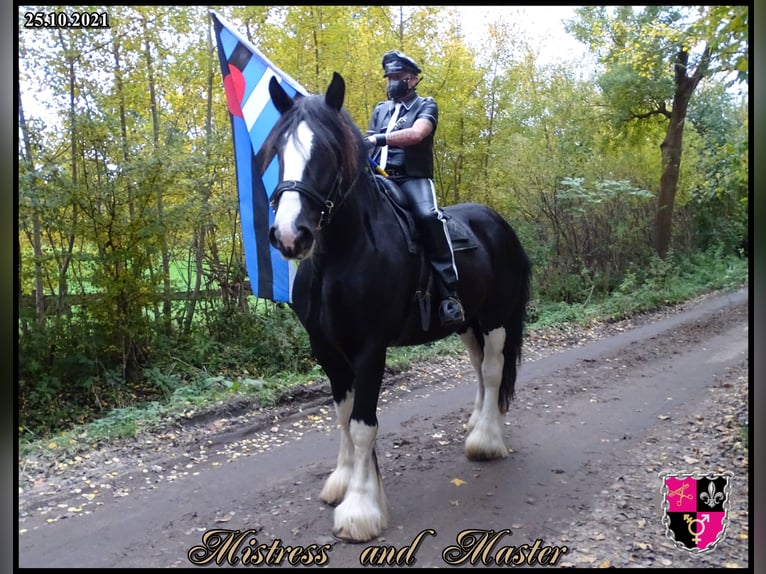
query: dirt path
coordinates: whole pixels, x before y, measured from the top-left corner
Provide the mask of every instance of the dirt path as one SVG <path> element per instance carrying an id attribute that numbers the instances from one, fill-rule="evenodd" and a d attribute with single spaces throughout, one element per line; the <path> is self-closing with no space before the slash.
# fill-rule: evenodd
<path id="1" fill-rule="evenodd" d="M 242 543 L 230 555 L 289 566 L 291 561 L 350 568 L 376 556 L 369 546 L 396 547 L 392 560 L 430 566 L 483 564 L 455 547 L 459 533 L 469 530 L 498 533 L 490 558 L 502 547 L 538 544 L 538 560 L 557 565 L 748 565 L 747 451 L 738 428 L 747 424 L 748 344 L 748 294 L 746 290 L 706 298 L 675 313 L 632 328 L 612 325 L 609 336 L 584 343 L 573 334 L 571 348 L 528 358 L 521 367 L 516 398 L 506 419 L 506 442 L 513 451 L 506 460 L 483 463 L 469 462 L 462 453 L 465 430 L 476 382 L 466 358 L 420 366 L 390 379 L 382 395 L 377 452 L 391 513 L 385 534 L 366 546 L 337 542 L 330 534 L 332 510 L 317 500 L 323 481 L 334 466 L 338 442 L 332 407 L 323 393 L 307 392 L 307 400 L 288 408 L 198 419 L 195 423 L 120 449 L 92 453 L 41 476 L 20 472 L 19 519 L 19 565 L 23 567 L 189 567 L 189 554 L 209 530 L 241 531 Z M 731 522 L 725 540 L 706 555 L 693 555 L 673 547 L 661 526 L 659 471 L 733 471 Z M 197 562 L 210 558 L 209 551 L 192 552 Z"/>

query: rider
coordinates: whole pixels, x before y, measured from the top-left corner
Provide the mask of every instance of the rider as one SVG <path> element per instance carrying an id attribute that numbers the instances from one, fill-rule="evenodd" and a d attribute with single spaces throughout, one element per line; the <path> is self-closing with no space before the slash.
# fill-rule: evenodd
<path id="1" fill-rule="evenodd" d="M 421 70 L 412 58 L 394 50 L 384 54 L 382 60 L 384 75 L 388 80 L 387 101 L 378 103 L 373 111 L 367 132 L 367 141 L 374 151 L 373 156 L 394 181 L 399 185 L 406 197 L 421 234 L 427 254 L 444 288 L 443 298 L 439 310 L 442 326 L 456 326 L 464 322 L 464 310 L 457 293 L 458 274 L 451 242 L 443 213 L 438 209 L 433 180 L 433 142 L 438 120 L 438 106 L 432 97 L 420 97 L 416 91 Z"/>

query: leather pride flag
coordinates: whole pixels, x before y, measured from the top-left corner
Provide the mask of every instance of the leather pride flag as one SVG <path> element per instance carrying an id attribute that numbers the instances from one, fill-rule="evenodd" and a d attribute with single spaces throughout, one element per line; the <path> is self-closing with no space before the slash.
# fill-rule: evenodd
<path id="1" fill-rule="evenodd" d="M 283 302 L 290 302 L 296 267 L 268 243 L 268 231 L 274 217 L 269 201 L 278 181 L 278 163 L 276 157 L 262 174 L 255 159 L 263 143 L 280 116 L 267 92 L 270 78 L 275 76 L 288 94 L 295 97 L 296 93 L 307 95 L 306 90 L 272 63 L 256 48 L 237 32 L 233 26 L 215 11 L 211 11 L 227 102 L 232 124 L 239 201 L 245 260 L 253 294 L 257 297 Z"/>

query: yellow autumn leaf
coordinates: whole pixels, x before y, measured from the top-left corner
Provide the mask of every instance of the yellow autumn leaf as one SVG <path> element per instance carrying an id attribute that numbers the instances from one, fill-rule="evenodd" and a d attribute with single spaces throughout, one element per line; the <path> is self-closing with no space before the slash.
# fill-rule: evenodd
<path id="1" fill-rule="evenodd" d="M 467 483 L 463 480 L 458 478 L 455 478 L 450 481 L 450 482 L 456 486 L 460 486 Z"/>
<path id="2" fill-rule="evenodd" d="M 54 442 L 50 442 L 48 446 L 49 449 L 55 449 L 57 448 L 57 444 Z"/>

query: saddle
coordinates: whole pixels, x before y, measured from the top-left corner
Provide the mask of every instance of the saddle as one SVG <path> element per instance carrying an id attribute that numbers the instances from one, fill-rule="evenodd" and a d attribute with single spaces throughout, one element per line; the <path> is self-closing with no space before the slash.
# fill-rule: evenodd
<path id="1" fill-rule="evenodd" d="M 375 179 L 378 189 L 382 190 L 384 196 L 388 199 L 405 238 L 409 253 L 417 254 L 421 245 L 420 240 L 420 234 L 416 226 L 405 196 L 400 187 L 393 181 L 375 173 Z M 453 218 L 447 213 L 442 210 L 442 216 L 446 221 L 447 229 L 454 251 L 459 251 L 477 248 L 478 244 L 470 229 L 462 222 Z"/>
<path id="2" fill-rule="evenodd" d="M 431 291 L 433 287 L 433 278 L 434 272 L 428 263 L 424 252 L 421 248 L 422 244 L 420 234 L 410 211 L 406 197 L 399 186 L 393 181 L 379 174 L 374 174 L 376 186 L 388 200 L 402 231 L 409 253 L 413 255 L 421 254 L 420 276 L 418 282 L 418 288 L 415 294 L 420 311 L 421 327 L 423 331 L 428 331 L 430 325 L 431 309 Z M 447 229 L 454 252 L 478 248 L 478 244 L 474 235 L 464 223 L 452 217 L 442 210 L 442 216 L 446 222 Z"/>

